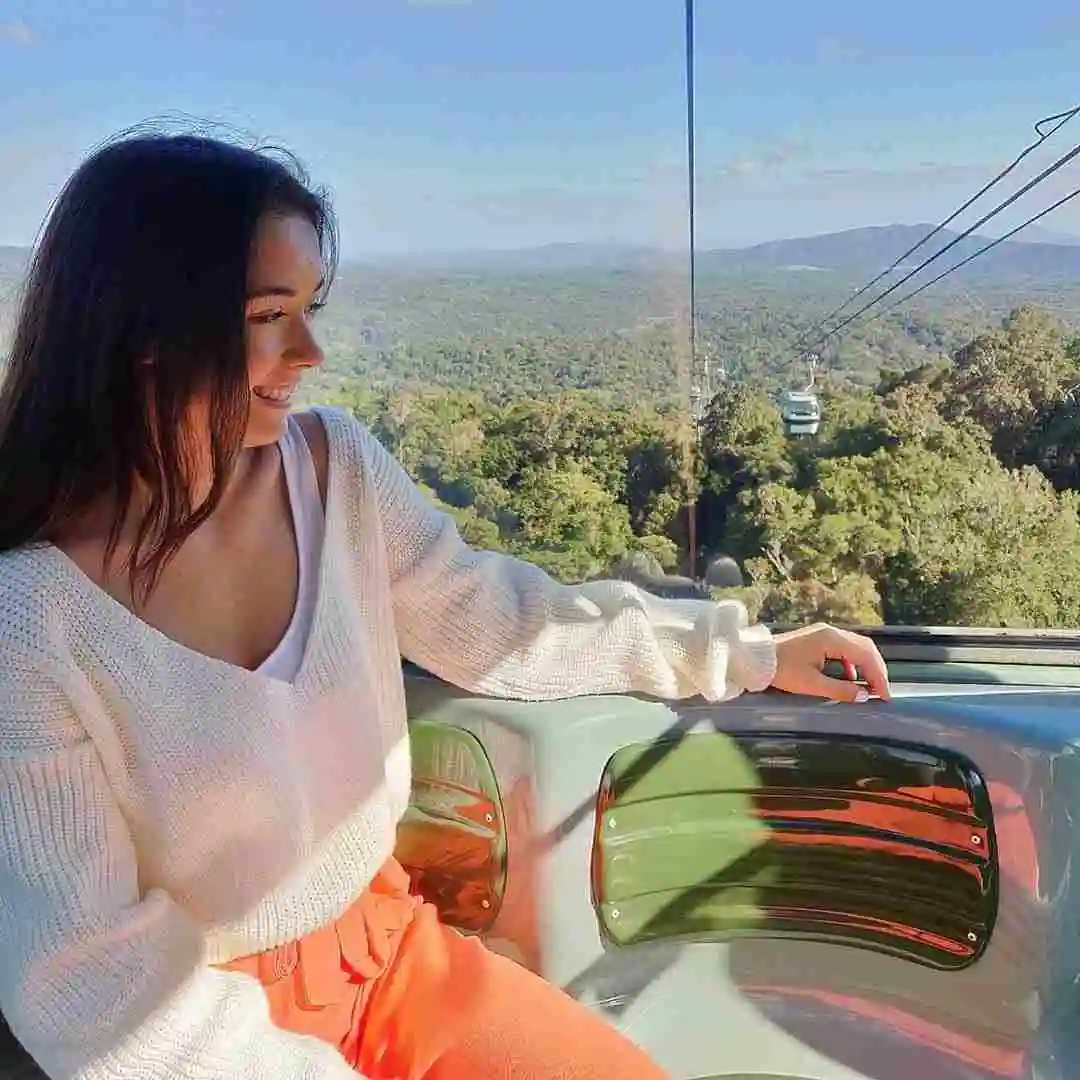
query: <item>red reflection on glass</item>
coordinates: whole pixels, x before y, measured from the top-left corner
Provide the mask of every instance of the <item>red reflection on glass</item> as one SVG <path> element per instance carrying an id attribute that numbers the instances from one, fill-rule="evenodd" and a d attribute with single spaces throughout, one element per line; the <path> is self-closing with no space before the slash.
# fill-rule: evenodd
<path id="1" fill-rule="evenodd" d="M 398 829 L 395 856 L 409 874 L 413 890 L 437 907 L 445 923 L 477 933 L 488 929 L 497 914 L 503 875 L 503 824 L 496 804 L 482 793 L 440 780 L 415 778 L 412 809 Z"/>

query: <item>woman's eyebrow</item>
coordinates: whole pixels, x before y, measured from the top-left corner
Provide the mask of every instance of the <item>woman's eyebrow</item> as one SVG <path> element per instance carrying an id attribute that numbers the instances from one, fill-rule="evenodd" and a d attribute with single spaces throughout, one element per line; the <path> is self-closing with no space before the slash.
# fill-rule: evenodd
<path id="1" fill-rule="evenodd" d="M 299 294 L 296 289 L 287 286 L 277 285 L 268 285 L 250 291 L 247 296 L 247 301 L 271 297 L 295 297 Z M 317 293 L 323 288 L 325 281 L 321 279 L 313 291 Z"/>

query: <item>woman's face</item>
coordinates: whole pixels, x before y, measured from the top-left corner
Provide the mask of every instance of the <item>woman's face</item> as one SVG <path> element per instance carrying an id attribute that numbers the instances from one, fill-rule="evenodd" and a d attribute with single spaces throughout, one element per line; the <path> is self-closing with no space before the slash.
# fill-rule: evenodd
<path id="1" fill-rule="evenodd" d="M 245 320 L 250 398 L 248 423 L 244 443 L 247 448 L 275 443 L 282 435 L 292 397 L 307 370 L 322 363 L 323 355 L 312 333 L 311 319 L 318 306 L 316 300 L 322 286 L 324 270 L 317 233 L 308 220 L 300 215 L 266 214 L 257 229 L 249 271 Z"/>

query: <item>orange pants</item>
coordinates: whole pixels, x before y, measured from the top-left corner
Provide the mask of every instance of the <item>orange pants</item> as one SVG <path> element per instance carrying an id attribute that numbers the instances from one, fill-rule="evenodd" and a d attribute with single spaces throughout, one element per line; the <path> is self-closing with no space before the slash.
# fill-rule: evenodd
<path id="1" fill-rule="evenodd" d="M 265 989 L 274 1023 L 284 1029 L 321 1038 L 335 1046 L 358 1073 L 373 1080 L 651 1080 L 664 1080 L 665 1074 L 643 1052 L 570 997 L 517 964 L 490 951 L 474 938 L 467 938 L 440 923 L 434 907 L 409 894 L 409 876 L 392 858 L 357 902 L 339 920 L 295 942 L 222 966 L 256 977 Z"/>

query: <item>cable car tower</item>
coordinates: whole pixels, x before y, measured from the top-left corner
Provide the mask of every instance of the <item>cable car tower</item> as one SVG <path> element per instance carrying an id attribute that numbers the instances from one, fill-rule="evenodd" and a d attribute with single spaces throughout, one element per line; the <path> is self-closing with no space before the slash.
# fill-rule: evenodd
<path id="1" fill-rule="evenodd" d="M 691 411 L 697 435 L 700 437 L 701 424 L 708 407 L 717 391 L 717 383 L 725 381 L 726 373 L 723 364 L 714 363 L 713 350 L 710 345 L 704 345 L 693 329 L 690 330 L 697 338 L 691 351 L 692 365 L 689 394 Z"/>

